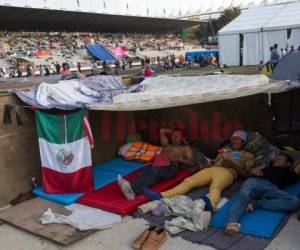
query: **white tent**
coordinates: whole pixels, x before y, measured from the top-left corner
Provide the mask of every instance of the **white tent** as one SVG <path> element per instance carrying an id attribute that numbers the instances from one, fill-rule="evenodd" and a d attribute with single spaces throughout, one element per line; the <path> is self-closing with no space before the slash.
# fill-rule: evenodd
<path id="1" fill-rule="evenodd" d="M 290 3 L 266 6 L 251 8 L 244 12 L 218 32 L 219 37 L 220 59 L 220 63 L 232 66 L 236 66 L 240 64 L 240 53 L 243 53 L 243 65 L 257 65 L 261 60 L 265 62 L 269 61 L 270 55 L 269 48 L 277 42 L 279 49 L 284 48 L 291 45 L 298 46 L 300 45 L 300 2 L 293 2 L 295 3 Z M 241 50 L 241 35 L 243 35 L 243 50 Z M 290 33 L 291 37 L 288 37 L 288 33 Z M 291 32 L 287 32 L 290 28 Z"/>

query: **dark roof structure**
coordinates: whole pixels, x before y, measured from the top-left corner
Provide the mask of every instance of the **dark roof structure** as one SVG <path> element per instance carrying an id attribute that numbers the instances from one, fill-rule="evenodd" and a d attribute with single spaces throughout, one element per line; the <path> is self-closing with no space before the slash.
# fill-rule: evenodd
<path id="1" fill-rule="evenodd" d="M 0 8 L 0 14 L 1 18 L 0 25 L 0 30 L 15 31 L 54 31 L 85 32 L 124 32 L 147 33 L 159 33 L 179 31 L 187 27 L 199 24 L 197 21 L 172 19 L 122 15 L 104 14 L 89 12 L 71 11 L 63 10 L 43 9 L 24 7 L 2 6 Z"/>

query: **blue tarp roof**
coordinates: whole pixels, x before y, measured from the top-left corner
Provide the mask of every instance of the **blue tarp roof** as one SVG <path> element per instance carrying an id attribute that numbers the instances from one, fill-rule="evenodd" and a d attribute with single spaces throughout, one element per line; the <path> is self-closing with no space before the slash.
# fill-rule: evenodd
<path id="1" fill-rule="evenodd" d="M 86 45 L 87 50 L 96 58 L 99 60 L 104 61 L 111 63 L 115 62 L 116 60 L 116 59 L 111 52 L 108 51 L 103 45 L 97 44 L 88 44 L 90 45 Z"/>

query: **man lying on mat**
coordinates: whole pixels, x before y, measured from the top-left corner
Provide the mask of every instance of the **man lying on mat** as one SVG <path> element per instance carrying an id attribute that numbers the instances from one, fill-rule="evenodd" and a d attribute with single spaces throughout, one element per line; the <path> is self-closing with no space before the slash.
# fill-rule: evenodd
<path id="1" fill-rule="evenodd" d="M 196 158 L 191 147 L 187 145 L 184 145 L 185 138 L 183 130 L 179 129 L 170 129 L 164 128 L 159 130 L 160 137 L 160 141 L 162 148 L 160 154 L 156 155 L 151 163 L 147 164 L 145 167 L 136 179 L 130 182 L 129 182 L 124 179 L 119 175 L 118 178 L 118 183 L 125 197 L 130 200 L 134 199 L 136 195 L 143 193 L 144 189 L 154 184 L 167 179 L 173 178 L 176 174 L 177 170 L 180 165 L 190 166 L 194 166 L 196 163 Z"/>
<path id="2" fill-rule="evenodd" d="M 225 231 L 229 234 L 239 233 L 241 225 L 239 223 L 244 213 L 257 209 L 263 209 L 267 210 L 289 212 L 297 210 L 300 206 L 300 201 L 298 197 L 289 194 L 281 189 L 296 182 L 296 181 L 300 180 L 299 173 L 299 169 L 295 170 L 291 169 L 293 162 L 293 160 L 290 155 L 284 153 L 280 153 L 270 167 L 257 167 L 252 169 L 252 175 L 255 176 L 248 179 L 244 182 L 239 192 L 236 200 L 233 204 L 230 210 L 228 222 Z"/>
<path id="3" fill-rule="evenodd" d="M 233 133 L 230 145 L 220 150 L 214 164 L 203 169 L 190 177 L 186 178 L 183 182 L 172 189 L 161 193 L 156 193 L 147 189 L 143 192 L 152 200 L 164 198 L 169 198 L 178 195 L 182 195 L 193 189 L 208 185 L 210 186 L 209 191 L 209 198 L 206 196 L 202 197 L 205 201 L 207 210 L 216 210 L 218 204 L 221 196 L 221 192 L 227 187 L 233 183 L 237 176 L 242 176 L 246 177 L 250 175 L 250 171 L 254 164 L 252 154 L 243 150 L 244 147 L 247 141 L 247 132 L 240 130 Z"/>

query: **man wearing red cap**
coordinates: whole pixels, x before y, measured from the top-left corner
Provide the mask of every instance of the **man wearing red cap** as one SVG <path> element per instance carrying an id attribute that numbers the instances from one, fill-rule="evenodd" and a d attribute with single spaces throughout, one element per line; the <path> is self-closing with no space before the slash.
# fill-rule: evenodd
<path id="1" fill-rule="evenodd" d="M 147 189 L 143 192 L 152 200 L 164 198 L 169 198 L 178 195 L 183 195 L 192 189 L 208 185 L 210 186 L 209 191 L 209 197 L 202 197 L 210 210 L 216 210 L 216 209 L 221 197 L 221 192 L 227 187 L 232 184 L 235 179 L 239 176 L 249 177 L 250 171 L 254 164 L 253 158 L 252 154 L 243 150 L 244 147 L 247 141 L 247 132 L 242 130 L 234 132 L 231 138 L 231 144 L 221 149 L 214 163 L 210 166 L 201 170 L 192 176 L 185 179 L 182 183 L 167 191 L 160 193 L 156 193 Z"/>

